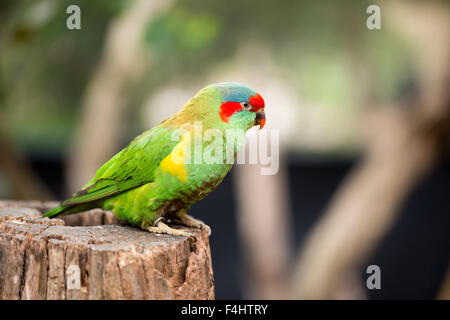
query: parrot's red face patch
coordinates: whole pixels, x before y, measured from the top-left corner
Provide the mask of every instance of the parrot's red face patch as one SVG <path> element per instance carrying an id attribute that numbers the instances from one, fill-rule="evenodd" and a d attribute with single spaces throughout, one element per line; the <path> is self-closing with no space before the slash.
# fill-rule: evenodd
<path id="1" fill-rule="evenodd" d="M 234 114 L 234 113 L 242 110 L 242 105 L 238 102 L 228 101 L 230 102 L 225 102 L 221 104 L 219 114 L 223 122 L 229 123 L 229 118 Z"/>
<path id="2" fill-rule="evenodd" d="M 223 122 L 228 123 L 231 116 L 235 113 L 244 110 L 248 110 L 254 112 L 263 112 L 265 104 L 263 98 L 258 93 L 250 97 L 248 102 L 249 104 L 248 109 L 246 108 L 247 102 L 239 102 L 231 101 L 225 102 L 221 104 L 219 114 Z"/>

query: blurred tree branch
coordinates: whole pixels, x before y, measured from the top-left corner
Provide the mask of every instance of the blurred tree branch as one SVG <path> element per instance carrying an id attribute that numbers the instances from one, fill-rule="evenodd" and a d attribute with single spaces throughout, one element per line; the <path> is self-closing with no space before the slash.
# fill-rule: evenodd
<path id="1" fill-rule="evenodd" d="M 82 108 L 81 123 L 75 136 L 68 157 L 68 187 L 71 192 L 79 188 L 92 178 L 98 168 L 120 148 L 120 133 L 121 121 L 126 103 L 126 89 L 137 76 L 144 60 L 141 54 L 144 33 L 148 24 L 157 14 L 171 5 L 173 1 L 152 1 L 140 0 L 134 2 L 112 23 L 107 31 L 106 40 L 99 66 L 88 85 Z"/>
<path id="2" fill-rule="evenodd" d="M 287 279 L 289 261 L 292 251 L 289 244 L 291 239 L 290 220 L 290 209 L 288 203 L 287 178 L 283 162 L 277 174 L 264 176 L 260 174 L 261 165 L 251 165 L 237 166 L 235 174 L 236 182 L 236 193 L 238 208 L 238 227 L 244 254 L 244 264 L 243 277 L 245 299 L 283 299 L 287 297 L 286 293 L 288 288 Z"/>
<path id="3" fill-rule="evenodd" d="M 450 104 L 448 88 L 450 76 L 450 44 L 449 8 L 441 2 L 428 2 L 424 3 L 398 1 L 386 3 L 383 13 L 393 27 L 413 44 L 417 54 L 418 68 L 419 95 L 414 103 L 404 102 L 394 108 L 386 108 L 381 112 L 376 133 L 364 159 L 349 175 L 332 200 L 323 218 L 314 229 L 299 256 L 293 280 L 292 297 L 312 299 L 334 298 L 339 296 L 339 290 L 346 286 L 343 282 L 361 271 L 361 267 L 373 252 L 381 239 L 387 233 L 397 217 L 401 205 L 408 194 L 434 167 L 447 143 L 450 123 Z"/>

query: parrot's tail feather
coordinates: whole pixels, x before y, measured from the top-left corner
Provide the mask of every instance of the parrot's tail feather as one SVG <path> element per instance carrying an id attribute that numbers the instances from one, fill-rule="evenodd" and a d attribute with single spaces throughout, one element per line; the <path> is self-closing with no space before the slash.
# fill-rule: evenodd
<path id="1" fill-rule="evenodd" d="M 92 203 L 86 203 L 78 205 L 67 205 L 69 206 L 62 205 L 54 208 L 50 210 L 43 214 L 43 217 L 47 217 L 50 218 L 54 217 L 58 215 L 66 215 L 80 212 L 89 210 L 93 208 L 98 207 L 98 203 L 94 202 Z"/>
<path id="2" fill-rule="evenodd" d="M 49 218 L 53 217 L 62 213 L 67 209 L 68 209 L 67 207 L 59 206 L 50 210 L 43 214 L 43 217 L 49 217 Z"/>

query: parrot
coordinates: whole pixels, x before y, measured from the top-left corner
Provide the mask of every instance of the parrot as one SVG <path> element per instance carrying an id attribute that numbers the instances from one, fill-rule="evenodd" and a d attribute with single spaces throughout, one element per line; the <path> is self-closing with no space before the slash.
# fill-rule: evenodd
<path id="1" fill-rule="evenodd" d="M 195 147 L 194 134 L 196 122 L 201 124 L 201 135 L 209 129 L 224 135 L 201 140 L 201 147 L 206 148 L 213 143 L 227 145 L 227 130 L 235 130 L 244 133 L 257 124 L 261 130 L 265 126 L 266 119 L 264 111 L 265 103 L 261 95 L 249 87 L 233 82 L 223 82 L 204 87 L 177 112 L 149 130 L 144 132 L 135 138 L 125 147 L 100 167 L 93 178 L 80 190 L 42 215 L 49 218 L 100 208 L 113 212 L 116 217 L 150 232 L 180 236 L 190 236 L 189 232 L 169 226 L 168 224 L 176 224 L 204 230 L 211 234 L 210 226 L 188 214 L 190 207 L 216 189 L 233 166 L 233 161 L 217 161 L 213 163 L 206 161 L 185 161 L 189 154 L 191 159 Z M 234 147 L 237 151 L 244 145 L 237 143 Z M 218 155 L 222 160 L 225 155 Z"/>

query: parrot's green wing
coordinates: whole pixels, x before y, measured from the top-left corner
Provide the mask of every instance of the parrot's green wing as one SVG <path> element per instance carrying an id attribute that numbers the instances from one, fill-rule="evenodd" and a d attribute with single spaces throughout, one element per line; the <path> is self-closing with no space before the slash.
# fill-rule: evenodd
<path id="1" fill-rule="evenodd" d="M 173 138 L 174 131 L 178 129 L 157 126 L 150 130 L 143 133 L 137 137 L 125 148 L 113 157 L 98 170 L 95 176 L 83 189 L 76 193 L 69 199 L 62 202 L 60 206 L 68 206 L 77 205 L 109 197 L 153 181 L 155 169 L 159 166 L 161 160 L 169 154 L 177 143 Z"/>

